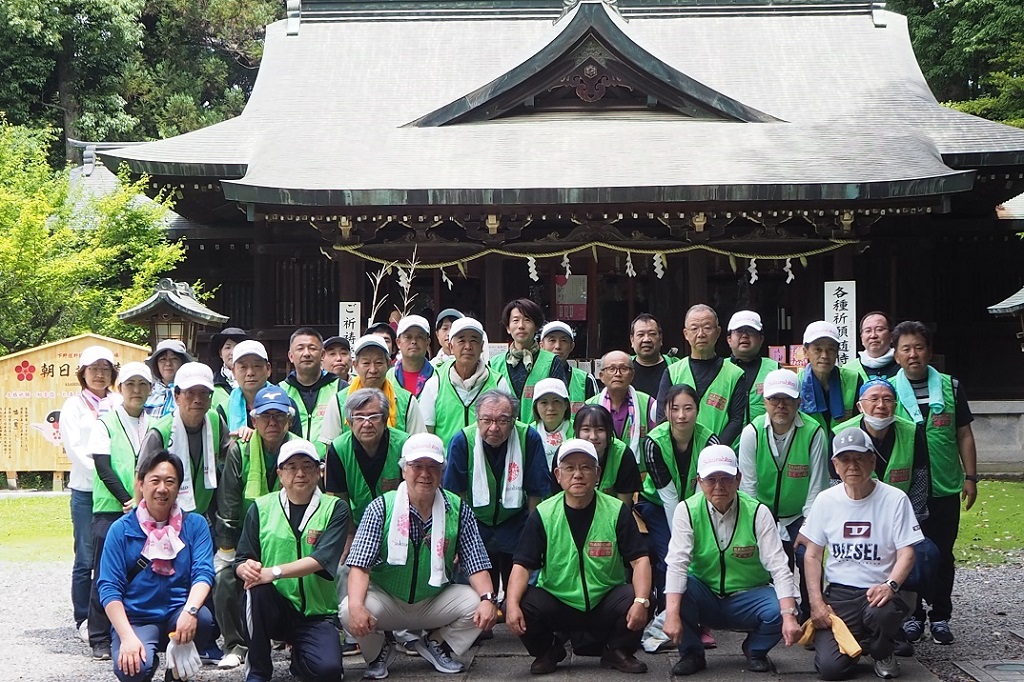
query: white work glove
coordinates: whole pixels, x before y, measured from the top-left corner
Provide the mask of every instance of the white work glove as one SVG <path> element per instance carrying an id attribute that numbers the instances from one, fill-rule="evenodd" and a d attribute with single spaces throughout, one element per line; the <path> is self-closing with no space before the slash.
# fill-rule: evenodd
<path id="1" fill-rule="evenodd" d="M 166 669 L 171 670 L 176 678 L 177 674 L 176 670 L 177 664 L 176 660 L 178 655 L 177 650 L 178 646 L 172 636 L 168 643 L 165 651 L 166 665 Z"/>
<path id="2" fill-rule="evenodd" d="M 175 648 L 174 657 L 175 664 L 173 670 L 173 674 L 176 679 L 183 680 L 193 679 L 202 667 L 202 662 L 194 641 L 186 644 L 177 644 Z"/>
<path id="3" fill-rule="evenodd" d="M 216 574 L 217 573 L 232 566 L 236 555 L 236 550 L 234 549 L 227 550 L 219 548 L 215 554 L 213 561 Z"/>

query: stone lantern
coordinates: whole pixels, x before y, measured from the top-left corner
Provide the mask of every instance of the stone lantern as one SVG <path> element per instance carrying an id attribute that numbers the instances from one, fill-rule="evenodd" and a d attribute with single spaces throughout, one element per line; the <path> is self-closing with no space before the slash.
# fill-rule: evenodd
<path id="1" fill-rule="evenodd" d="M 199 328 L 211 325 L 222 326 L 229 318 L 207 307 L 197 300 L 194 292 L 189 284 L 165 278 L 158 282 L 152 295 L 144 302 L 132 308 L 118 313 L 118 318 L 126 323 L 149 327 L 150 331 L 149 343 L 153 349 L 161 340 L 174 339 L 182 341 L 189 352 L 195 356 L 195 346 Z"/>

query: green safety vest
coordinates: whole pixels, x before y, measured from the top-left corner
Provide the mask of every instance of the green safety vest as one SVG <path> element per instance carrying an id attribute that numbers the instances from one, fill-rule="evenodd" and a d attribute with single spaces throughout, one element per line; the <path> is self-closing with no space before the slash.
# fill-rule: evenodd
<path id="1" fill-rule="evenodd" d="M 854 406 L 857 400 L 857 387 L 859 380 L 859 374 L 845 367 L 837 367 L 840 377 L 840 383 L 843 401 L 844 413 L 842 419 L 836 419 L 830 428 L 824 413 L 807 414 L 808 416 L 822 426 L 831 440 L 835 432 L 835 425 L 844 422 L 852 417 L 856 413 Z M 802 386 L 807 370 L 805 366 L 798 371 L 798 385 Z M 831 453 L 831 443 L 829 443 L 829 450 Z"/>
<path id="2" fill-rule="evenodd" d="M 197 470 L 189 455 L 182 465 L 191 467 L 193 491 L 196 507 L 195 512 L 201 514 L 206 513 L 215 495 L 215 489 L 206 489 L 201 467 Z M 155 430 L 160 434 L 163 447 L 168 449 L 171 438 L 171 431 L 174 414 L 173 412 L 162 417 L 151 425 L 151 430 Z M 214 447 L 218 448 L 221 441 L 220 427 L 221 421 L 220 415 L 211 409 L 208 413 L 212 428 L 212 440 Z M 216 453 L 216 459 L 219 459 L 219 453 Z M 222 466 L 222 462 L 218 462 L 218 466 Z"/>
<path id="3" fill-rule="evenodd" d="M 929 456 L 931 484 L 931 496 L 938 497 L 959 494 L 963 489 L 965 471 L 962 464 L 957 436 L 955 401 L 951 375 L 941 374 L 943 411 L 936 414 L 929 413 L 923 420 Z M 901 405 L 897 406 L 897 415 L 911 420 L 910 413 Z M 909 382 L 901 371 L 895 378 L 896 382 Z"/>
<path id="4" fill-rule="evenodd" d="M 309 413 L 298 389 L 293 386 L 285 379 L 278 384 L 294 402 L 297 408 L 302 432 L 301 437 L 313 443 L 322 461 L 326 453 L 326 444 L 320 442 L 319 438 L 321 427 L 326 410 L 331 398 L 338 393 L 339 380 L 336 379 L 320 387 L 318 392 L 313 413 Z M 342 417 L 343 427 L 345 421 Z"/>
<path id="5" fill-rule="evenodd" d="M 761 563 L 755 527 L 756 513 L 760 503 L 745 493 L 738 491 L 734 504 L 738 504 L 736 523 L 732 538 L 724 550 L 720 550 L 708 506 L 708 502 L 701 491 L 685 500 L 693 532 L 693 549 L 688 572 L 722 598 L 740 591 L 764 586 L 770 583 L 771 576 Z"/>
<path id="6" fill-rule="evenodd" d="M 490 466 L 485 463 L 488 486 L 491 493 L 489 504 L 477 506 L 472 498 L 472 482 L 474 475 L 474 445 L 478 429 L 477 425 L 473 424 L 463 429 L 466 438 L 468 456 L 467 479 L 470 483 L 468 490 L 469 501 L 473 511 L 481 525 L 492 527 L 497 526 L 518 514 L 525 508 L 527 497 L 524 489 L 523 500 L 523 506 L 511 509 L 506 508 L 502 502 L 502 492 L 501 479 L 496 478 Z M 526 445 L 529 426 L 516 420 L 514 432 L 510 437 L 517 437 L 523 457 L 524 469 L 526 465 L 527 451 Z"/>
<path id="7" fill-rule="evenodd" d="M 271 492 L 280 491 L 280 482 L 276 475 L 276 465 L 277 455 L 273 456 L 268 460 L 262 446 L 262 438 L 258 432 L 254 432 L 249 441 L 245 443 L 240 443 L 242 494 L 242 513 L 240 518 L 244 519 L 248 510 L 255 500 Z M 273 490 L 268 488 L 267 475 L 268 470 L 275 472 L 275 481 Z M 286 432 L 285 438 L 282 444 L 294 438 L 299 438 L 292 433 Z M 259 460 L 253 458 L 253 450 L 258 450 Z"/>
<path id="8" fill-rule="evenodd" d="M 696 422 L 710 429 L 713 434 L 719 435 L 729 422 L 728 406 L 730 398 L 737 384 L 743 377 L 743 371 L 731 363 L 724 361 L 719 372 L 701 398 Z M 690 358 L 685 358 L 668 368 L 671 385 L 686 384 L 695 388 L 695 383 L 690 366 Z"/>
<path id="9" fill-rule="evenodd" d="M 224 405 L 224 411 L 226 412 L 230 394 L 230 390 L 222 385 L 217 383 L 214 387 L 211 402 L 211 409 L 215 410 Z"/>
<path id="10" fill-rule="evenodd" d="M 435 404 L 435 416 L 434 433 L 442 440 L 446 447 L 455 434 L 474 422 L 474 409 L 477 399 L 482 393 L 498 387 L 499 372 L 488 370 L 488 378 L 477 386 L 469 404 L 464 404 L 451 382 L 450 373 L 454 365 L 455 360 L 449 360 L 437 369 L 438 385 L 437 398 Z"/>
<path id="11" fill-rule="evenodd" d="M 574 367 L 570 367 L 571 371 L 570 382 L 568 388 L 571 411 L 574 416 L 585 403 L 586 397 L 587 380 L 588 376 L 586 372 Z M 531 407 L 531 420 L 533 416 Z"/>
<path id="12" fill-rule="evenodd" d="M 396 385 L 392 385 L 397 405 L 392 405 L 390 409 L 394 411 L 396 421 L 394 428 L 407 433 L 407 416 L 411 402 L 412 394 L 408 391 Z M 345 418 L 344 405 L 349 394 L 350 386 L 348 386 L 337 393 L 337 398 L 339 413 L 341 420 L 341 433 L 343 434 L 351 429 Z M 326 452 L 326 444 L 324 448 Z"/>
<path id="13" fill-rule="evenodd" d="M 639 418 L 639 440 L 642 440 L 647 434 L 647 428 L 649 421 L 648 409 L 651 399 L 649 395 L 641 391 L 636 391 L 637 400 L 636 413 Z M 617 439 L 628 445 L 628 435 L 630 432 L 632 424 L 632 419 L 627 415 L 621 436 L 612 434 Z M 586 404 L 601 404 L 600 401 L 601 392 L 586 401 Z M 635 456 L 639 457 L 639 453 L 634 453 Z"/>
<path id="14" fill-rule="evenodd" d="M 533 420 L 533 403 L 534 387 L 537 382 L 550 376 L 555 355 L 548 351 L 540 349 L 527 376 L 522 395 L 517 396 L 520 400 L 520 421 L 527 423 Z M 491 359 L 490 364 L 491 368 L 505 377 L 511 389 L 513 383 L 508 371 L 507 360 L 508 350 Z"/>
<path id="15" fill-rule="evenodd" d="M 110 460 L 112 469 L 126 490 L 131 494 L 134 489 L 135 472 L 138 453 L 135 450 L 115 409 L 108 412 L 98 419 L 106 429 L 110 438 Z M 122 505 L 101 480 L 97 471 L 94 475 L 93 500 L 93 513 L 121 513 L 123 509 Z"/>
<path id="16" fill-rule="evenodd" d="M 546 535 L 546 560 L 537 577 L 537 586 L 569 606 L 579 611 L 587 612 L 615 588 L 626 583 L 624 562 L 618 548 L 617 523 L 623 503 L 615 497 L 595 491 L 595 509 L 594 516 L 581 551 L 574 540 L 564 509 L 565 492 L 561 492 L 538 505 L 537 510 Z"/>
<path id="17" fill-rule="evenodd" d="M 814 436 L 822 427 L 804 413 L 798 412 L 798 418 L 802 420 L 802 426 L 795 428 L 788 452 L 781 467 L 777 463 L 769 444 L 768 437 L 771 426 L 766 424 L 763 416 L 751 424 L 756 434 L 756 452 L 755 461 L 757 476 L 757 499 L 771 510 L 776 519 L 801 515 L 809 493 L 811 469 L 810 462 L 810 449 Z"/>
<path id="18" fill-rule="evenodd" d="M 365 510 L 371 501 L 382 494 L 381 482 L 386 479 L 395 480 L 403 477 L 398 463 L 402 453 L 402 448 L 410 434 L 388 426 L 388 449 L 380 479 L 371 486 L 364 477 L 354 451 L 354 435 L 350 430 L 339 435 L 331 444 L 346 475 L 349 503 L 354 525 L 358 525 Z"/>
<path id="19" fill-rule="evenodd" d="M 713 434 L 708 428 L 697 422 L 693 433 L 691 450 L 692 454 L 690 465 L 684 482 L 678 468 L 671 436 L 670 426 L 668 422 L 664 422 L 652 430 L 647 436 L 657 444 L 662 458 L 670 473 L 680 500 L 684 499 L 693 493 L 696 487 L 697 471 L 697 462 L 699 454 L 706 446 Z M 659 506 L 664 506 L 652 477 L 649 475 L 644 478 L 642 492 L 643 497 L 650 502 Z"/>
<path id="20" fill-rule="evenodd" d="M 624 494 L 629 494 L 635 491 L 619 491 L 614 488 L 620 471 L 626 447 L 625 443 L 617 439 L 611 439 L 607 447 L 607 454 L 604 462 L 601 463 L 602 471 L 601 479 L 598 488 L 598 490 L 609 495 Z"/>
<path id="21" fill-rule="evenodd" d="M 293 562 L 312 555 L 316 548 L 316 543 L 327 527 L 339 498 L 320 494 L 317 508 L 299 531 L 300 535 L 296 537 L 280 499 L 280 493 L 270 493 L 255 501 L 259 515 L 260 560 L 263 566 L 277 566 Z M 334 580 L 327 580 L 315 573 L 299 578 L 280 578 L 272 583 L 277 591 L 284 597 L 302 614 L 307 617 L 334 615 L 338 610 L 337 590 Z"/>
<path id="22" fill-rule="evenodd" d="M 410 539 L 405 566 L 388 564 L 387 535 L 390 529 L 396 491 L 384 493 L 385 512 L 379 553 L 381 561 L 371 569 L 371 580 L 373 584 L 395 598 L 411 604 L 430 598 L 439 594 L 450 580 L 458 544 L 461 502 L 458 496 L 446 490 L 440 489 L 448 503 L 444 520 L 444 548 L 446 584 L 436 587 L 429 584 L 433 531 L 437 526 L 437 519 L 432 519 L 430 537 L 424 539 L 415 547 Z"/>
<path id="23" fill-rule="evenodd" d="M 891 427 L 895 430 L 895 439 L 892 452 L 883 477 L 884 482 L 900 489 L 905 493 L 909 493 L 913 471 L 914 455 L 914 447 L 917 430 L 916 425 L 908 419 L 897 416 Z M 836 428 L 836 434 L 847 428 L 860 427 L 863 420 L 862 414 L 843 423 Z"/>
<path id="24" fill-rule="evenodd" d="M 746 414 L 744 424 L 753 423 L 756 418 L 766 414 L 766 409 L 764 403 L 763 389 L 765 378 L 769 372 L 779 369 L 781 365 L 776 361 L 768 358 L 760 358 L 760 366 L 753 384 L 748 392 Z M 728 358 L 727 362 L 733 365 L 732 358 Z M 734 445 L 738 445 L 738 437 Z"/>

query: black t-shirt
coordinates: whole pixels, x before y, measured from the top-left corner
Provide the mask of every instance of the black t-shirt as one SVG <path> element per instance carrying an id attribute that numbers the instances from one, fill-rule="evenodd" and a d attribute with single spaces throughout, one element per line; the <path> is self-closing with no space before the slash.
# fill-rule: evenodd
<path id="1" fill-rule="evenodd" d="M 657 365 L 648 366 L 641 364 L 635 359 L 633 360 L 634 376 L 631 385 L 636 390 L 648 394 L 649 396 L 656 397 L 658 393 L 660 382 L 667 367 L 668 366 L 663 356 L 661 360 Z"/>
<path id="2" fill-rule="evenodd" d="M 527 519 L 513 559 L 514 563 L 519 564 L 530 570 L 540 569 L 547 559 L 546 554 L 547 540 L 546 533 L 539 513 L 535 510 Z M 627 565 L 631 562 L 648 554 L 648 548 L 638 529 L 631 511 L 623 504 L 616 523 L 616 534 L 619 553 Z M 563 503 L 569 527 L 579 552 L 593 521 L 596 508 L 596 497 L 585 509 L 575 509 Z M 560 554 L 555 560 L 563 560 L 565 556 Z"/>
<path id="3" fill-rule="evenodd" d="M 354 454 L 362 476 L 371 489 L 376 488 L 380 480 L 386 461 L 389 445 L 390 431 L 385 429 L 374 456 L 369 455 L 358 440 L 353 437 L 352 441 Z M 332 444 L 328 449 L 325 470 L 325 491 L 334 494 L 345 494 L 349 493 L 348 476 Z"/>
<path id="4" fill-rule="evenodd" d="M 603 490 L 607 494 L 630 494 L 641 491 L 642 486 L 642 479 L 635 455 L 627 445 L 622 454 L 622 459 L 618 473 L 613 485 L 613 493 Z M 552 494 L 556 494 L 562 491 L 562 487 L 558 484 L 555 470 L 557 469 L 556 458 L 553 458 L 551 470 L 552 484 Z M 601 465 L 603 470 L 605 465 L 603 461 Z"/>

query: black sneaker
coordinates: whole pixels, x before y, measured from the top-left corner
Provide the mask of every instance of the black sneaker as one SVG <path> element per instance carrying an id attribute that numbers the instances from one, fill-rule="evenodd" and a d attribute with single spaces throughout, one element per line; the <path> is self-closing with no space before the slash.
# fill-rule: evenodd
<path id="1" fill-rule="evenodd" d="M 111 648 L 109 644 L 99 644 L 92 646 L 92 659 L 95 661 L 106 661 L 111 660 Z"/>
<path id="2" fill-rule="evenodd" d="M 923 637 L 924 631 L 924 624 L 915 618 L 911 618 L 903 623 L 903 628 L 906 638 L 910 642 L 917 642 Z"/>
<path id="3" fill-rule="evenodd" d="M 930 627 L 931 635 L 934 643 L 942 645 L 951 645 L 954 641 L 954 636 L 950 629 L 947 621 L 944 620 L 940 621 L 935 621 L 931 622 Z"/>

